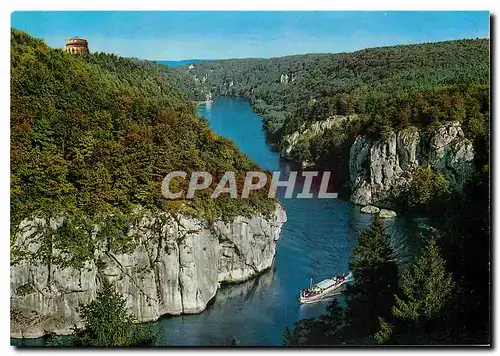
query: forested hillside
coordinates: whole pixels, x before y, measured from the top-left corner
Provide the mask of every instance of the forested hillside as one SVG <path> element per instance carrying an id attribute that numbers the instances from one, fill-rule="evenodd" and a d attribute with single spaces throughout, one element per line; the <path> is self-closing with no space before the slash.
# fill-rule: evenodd
<path id="1" fill-rule="evenodd" d="M 110 227 L 109 237 L 124 238 L 119 229 L 127 228 L 127 215 L 139 207 L 160 211 L 180 211 L 212 220 L 219 217 L 230 218 L 240 214 L 247 215 L 258 211 L 267 212 L 274 208 L 274 202 L 256 191 L 248 200 L 222 198 L 208 199 L 210 191 L 200 192 L 196 199 L 184 201 L 168 201 L 161 196 L 161 182 L 167 173 L 180 170 L 189 173 L 195 171 L 207 171 L 217 176 L 228 170 L 239 172 L 258 169 L 230 140 L 214 135 L 205 120 L 198 119 L 193 105 L 177 88 L 180 82 L 188 86 L 179 73 L 152 62 L 143 62 L 101 53 L 73 57 L 59 49 L 51 49 L 42 41 L 12 28 L 11 35 L 11 227 L 12 237 L 16 232 L 19 224 L 23 219 L 33 217 L 52 218 L 65 216 L 67 225 L 91 227 L 102 223 Z M 61 235 L 57 241 L 59 248 L 69 248 L 73 260 L 84 259 L 93 252 L 81 239 L 71 235 L 76 230 L 60 229 Z M 177 187 L 186 189 L 187 181 L 182 181 Z"/>
<path id="2" fill-rule="evenodd" d="M 412 125 L 426 127 L 442 120 L 457 120 L 462 122 L 467 135 L 479 145 L 483 145 L 489 122 L 489 39 L 474 39 L 367 49 L 351 53 L 329 54 L 309 54 L 267 59 L 243 59 L 212 61 L 194 64 L 194 68 L 185 67 L 181 70 L 194 76 L 199 88 L 217 95 L 239 96 L 250 100 L 256 111 L 263 116 L 265 126 L 276 141 L 313 121 L 324 120 L 333 115 L 345 115 L 358 114 L 362 119 L 350 134 L 367 132 L 374 138 L 384 137 L 391 129 L 400 129 Z M 316 161 L 327 158 L 335 146 L 335 142 L 310 142 L 316 152 L 304 152 L 304 157 Z M 489 149 L 482 147 L 482 154 Z"/>
<path id="3" fill-rule="evenodd" d="M 325 314 L 317 318 L 300 320 L 292 330 L 285 329 L 283 342 L 287 345 L 404 344 L 486 344 L 490 343 L 490 218 L 490 90 L 489 39 L 475 39 L 369 49 L 351 53 L 333 54 L 312 54 L 277 58 L 210 61 L 179 69 L 191 75 L 201 90 L 217 95 L 242 97 L 248 99 L 263 118 L 265 126 L 275 143 L 282 144 L 292 133 L 319 130 L 321 123 L 334 122 L 321 133 L 297 142 L 292 159 L 334 166 L 345 181 L 349 181 L 350 150 L 356 138 L 362 135 L 373 144 L 387 142 L 388 137 L 411 127 L 422 139 L 422 147 L 448 121 L 454 121 L 473 146 L 473 162 L 476 170 L 451 197 L 449 188 L 450 182 L 437 170 L 424 165 L 407 171 L 413 178 L 410 188 L 397 198 L 397 203 L 410 202 L 414 213 L 440 218 L 442 227 L 427 236 L 420 234 L 423 244 L 420 254 L 408 271 L 401 275 L 394 265 L 397 254 L 388 243 L 390 237 L 376 218 L 371 227 L 361 233 L 349 267 L 357 282 L 346 291 L 346 307 L 340 307 L 334 299 Z M 391 164 L 388 152 L 379 155 L 381 166 Z"/>

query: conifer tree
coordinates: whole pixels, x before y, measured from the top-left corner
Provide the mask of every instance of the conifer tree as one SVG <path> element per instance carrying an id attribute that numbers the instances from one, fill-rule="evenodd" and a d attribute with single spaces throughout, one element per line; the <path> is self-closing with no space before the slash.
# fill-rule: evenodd
<path id="1" fill-rule="evenodd" d="M 387 233 L 379 217 L 375 215 L 369 228 L 360 233 L 357 245 L 353 251 L 353 260 L 348 264 L 354 278 L 354 283 L 349 285 L 346 290 L 347 314 L 349 326 L 353 335 L 362 338 L 366 342 L 367 338 L 371 339 L 380 328 L 380 317 L 388 322 L 392 319 L 391 311 L 394 301 L 394 294 L 399 290 L 398 283 L 398 270 L 395 260 L 394 252 L 390 244 L 390 237 Z"/>
<path id="2" fill-rule="evenodd" d="M 441 255 L 438 247 L 434 238 L 429 238 L 426 242 L 422 249 L 419 257 L 415 264 L 410 267 L 402 277 L 402 282 L 401 282 L 403 294 L 401 298 L 396 295 L 396 303 L 392 310 L 395 317 L 409 321 L 418 328 L 422 328 L 428 333 L 434 318 L 438 318 L 440 314 L 443 310 L 451 295 L 454 285 L 451 274 L 447 273 L 445 266 L 445 262 Z"/>
<path id="3" fill-rule="evenodd" d="M 98 290 L 96 299 L 81 307 L 80 315 L 84 323 L 84 328 L 73 327 L 73 336 L 74 344 L 78 346 L 105 347 L 119 347 L 136 346 L 140 345 L 144 346 L 152 344 L 156 336 L 148 325 L 133 325 L 134 318 L 127 311 L 125 298 L 116 292 L 112 284 L 104 280 L 100 289 Z"/>

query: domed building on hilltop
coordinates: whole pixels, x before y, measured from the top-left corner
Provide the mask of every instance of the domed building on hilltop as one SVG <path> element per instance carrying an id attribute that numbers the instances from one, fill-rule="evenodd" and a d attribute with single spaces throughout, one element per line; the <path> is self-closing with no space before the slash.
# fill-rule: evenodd
<path id="1" fill-rule="evenodd" d="M 82 38 L 76 37 L 72 37 L 66 41 L 65 48 L 65 52 L 72 54 L 85 54 L 89 53 L 88 46 L 88 41 Z"/>

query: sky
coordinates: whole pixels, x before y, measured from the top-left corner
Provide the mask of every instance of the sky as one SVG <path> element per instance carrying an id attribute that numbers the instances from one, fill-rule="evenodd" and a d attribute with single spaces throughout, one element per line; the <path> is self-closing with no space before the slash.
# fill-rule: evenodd
<path id="1" fill-rule="evenodd" d="M 485 11 L 477 12 L 287 12 L 127 12 L 123 11 L 97 12 L 44 12 L 12 12 L 11 26 L 27 32 L 33 36 L 44 39 L 49 46 L 63 48 L 66 39 L 75 36 L 87 38 L 90 51 L 113 52 L 120 56 L 154 60 L 212 59 L 258 57 L 274 57 L 295 54 L 326 52 L 347 52 L 371 47 L 428 42 L 466 38 L 489 38 L 489 13 Z"/>

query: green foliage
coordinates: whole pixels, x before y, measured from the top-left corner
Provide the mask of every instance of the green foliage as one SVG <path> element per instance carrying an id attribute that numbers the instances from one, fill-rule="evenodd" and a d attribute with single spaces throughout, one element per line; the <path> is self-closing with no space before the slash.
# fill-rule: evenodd
<path id="1" fill-rule="evenodd" d="M 44 227 L 42 256 L 45 262 L 81 268 L 85 260 L 92 258 L 95 241 L 91 238 L 94 227 L 98 226 L 102 229 L 97 235 L 112 251 L 126 251 L 133 247 L 133 238 L 126 233 L 131 215 L 139 206 L 154 212 L 175 210 L 202 217 L 230 219 L 238 215 L 248 215 L 260 212 L 267 214 L 274 209 L 275 200 L 267 199 L 264 189 L 252 192 L 252 199 L 207 199 L 203 194 L 192 200 L 167 201 L 161 194 L 161 183 L 166 174 L 173 171 L 185 171 L 189 177 L 192 171 L 206 171 L 217 177 L 229 170 L 240 176 L 250 169 L 260 169 L 229 140 L 215 135 L 206 121 L 197 117 L 194 106 L 176 87 L 186 81 L 186 75 L 156 63 L 122 58 L 111 54 L 97 53 L 80 56 L 72 56 L 58 49 L 50 49 L 44 42 L 12 28 L 11 38 L 11 239 L 13 239 L 21 221 L 28 218 L 65 219 L 60 231 L 50 231 L 48 226 Z M 57 258 L 52 257 L 53 247 L 66 253 Z M 204 193 L 210 195 L 216 184 Z M 188 183 L 184 181 L 179 188 L 185 189 Z M 18 257 L 25 253 L 18 250 Z"/>
<path id="2" fill-rule="evenodd" d="M 353 249 L 353 259 L 348 265 L 353 275 L 355 283 L 347 286 L 345 294 L 348 307 L 347 312 L 350 326 L 358 337 L 365 338 L 370 337 L 378 331 L 379 325 L 379 317 L 390 320 L 391 316 L 391 308 L 394 302 L 394 295 L 399 291 L 398 282 L 398 268 L 395 261 L 394 252 L 390 244 L 390 237 L 385 231 L 380 218 L 376 215 L 373 219 L 370 227 L 360 233 L 357 246 Z"/>
<path id="3" fill-rule="evenodd" d="M 430 168 L 426 167 L 418 167 L 413 173 L 413 178 L 409 188 L 405 197 L 406 202 L 405 203 L 409 210 L 418 206 L 427 206 L 430 204 L 438 202 L 445 202 L 450 198 L 451 188 L 449 181 L 440 173 L 434 171 Z"/>
<path id="4" fill-rule="evenodd" d="M 116 293 L 112 284 L 104 280 L 95 300 L 87 304 L 82 306 L 79 312 L 84 324 L 83 328 L 74 327 L 72 337 L 75 346 L 108 347 L 121 347 L 145 345 L 151 345 L 154 341 L 154 333 L 148 325 L 141 325 L 135 328 L 132 324 L 134 318 L 127 312 L 125 298 Z"/>
<path id="5" fill-rule="evenodd" d="M 282 334 L 283 340 L 282 346 L 298 346 L 298 332 L 295 331 L 295 327 L 292 332 L 288 326 L 286 326 Z"/>
<path id="6" fill-rule="evenodd" d="M 46 341 L 45 344 L 46 347 L 57 348 L 66 347 L 64 346 L 69 346 L 67 342 L 65 342 L 64 337 L 65 336 L 59 336 L 54 334 L 48 336 Z"/>
<path id="7" fill-rule="evenodd" d="M 155 343 L 159 336 L 158 331 L 154 330 L 152 324 L 141 323 L 143 324 L 136 324 L 133 326 L 132 337 L 132 346 L 140 346 L 144 347 L 149 346 L 154 346 Z"/>
<path id="8" fill-rule="evenodd" d="M 288 346 L 309 345 L 367 344 L 382 344 L 390 339 L 393 331 L 391 309 L 394 303 L 394 294 L 399 292 L 398 279 L 399 275 L 392 248 L 390 244 L 390 237 L 385 230 L 379 217 L 375 214 L 370 227 L 360 233 L 357 245 L 353 251 L 353 257 L 349 265 L 355 281 L 348 284 L 344 293 L 346 302 L 345 308 L 339 306 L 336 298 L 327 306 L 327 313 L 318 318 L 298 320 L 295 324 L 293 330 L 286 328 L 283 334 L 284 344 Z"/>
<path id="9" fill-rule="evenodd" d="M 484 200 L 488 193 L 487 172 L 481 181 L 467 184 L 465 197 L 455 212 L 451 212 L 453 218 L 444 236 L 439 239 L 443 253 L 434 238 L 427 239 L 422 247 L 418 258 L 399 279 L 399 288 L 396 268 L 393 261 L 393 252 L 379 219 L 375 218 L 370 228 L 361 232 L 349 267 L 354 275 L 354 284 L 348 286 L 345 293 L 347 305 L 344 309 L 339 308 L 335 318 L 331 311 L 319 318 L 299 320 L 291 330 L 286 328 L 283 334 L 285 346 L 340 344 L 368 345 L 395 344 L 403 345 L 456 344 L 488 344 L 491 337 L 489 333 L 489 280 L 490 276 L 488 255 L 489 217 Z M 453 280 L 445 265 L 459 277 Z M 338 308 L 335 301 L 331 307 Z M 333 338 L 327 337 L 332 332 Z"/>
<path id="10" fill-rule="evenodd" d="M 339 306 L 337 301 L 335 298 L 327 307 L 327 312 L 318 318 L 302 319 L 296 322 L 292 331 L 287 326 L 283 333 L 283 345 L 288 346 L 328 345 L 337 345 L 342 343 L 344 339 L 342 332 L 345 325 L 344 314 L 345 314 L 343 308 Z"/>
<path id="11" fill-rule="evenodd" d="M 413 265 L 407 271 L 402 277 L 402 290 L 404 294 L 403 298 L 396 297 L 396 304 L 393 308 L 393 313 L 396 317 L 410 320 L 414 322 L 419 322 L 432 319 L 442 310 L 449 299 L 453 289 L 453 283 L 451 275 L 445 271 L 445 264 L 435 240 L 430 238 L 423 247 L 418 261 Z"/>
<path id="12" fill-rule="evenodd" d="M 271 140 L 282 144 L 285 136 L 308 129 L 313 122 L 325 120 L 336 115 L 346 115 L 358 118 L 317 135 L 301 135 L 297 143 L 290 152 L 290 159 L 299 162 L 309 162 L 321 167 L 334 168 L 337 187 L 345 185 L 349 179 L 349 150 L 357 135 L 367 135 L 373 140 L 387 139 L 393 132 L 415 125 L 425 137 L 440 122 L 455 120 L 461 122 L 466 137 L 473 141 L 477 169 L 489 163 L 489 39 L 474 39 L 367 49 L 351 53 L 331 54 L 310 54 L 267 59 L 242 59 L 220 60 L 196 63 L 193 68 L 181 67 L 176 69 L 180 73 L 207 79 L 196 83 L 198 90 L 224 96 L 242 97 L 250 101 L 255 111 L 263 117 L 263 122 Z M 442 183 L 445 189 L 435 199 L 427 194 L 438 187 L 429 187 L 420 197 L 418 190 L 413 191 L 413 197 L 402 208 L 410 210 L 440 209 L 434 204 L 428 204 L 427 200 L 444 203 L 448 202 L 449 196 L 445 181 L 438 175 L 431 179 L 438 185 Z M 461 171 L 455 176 L 470 178 L 470 173 Z M 451 182 L 453 188 L 462 186 L 464 182 Z M 288 81 L 281 79 L 287 75 Z"/>
<path id="13" fill-rule="evenodd" d="M 138 219 L 141 215 L 136 216 L 129 214 L 124 214 L 116 209 L 113 213 L 102 217 L 100 226 L 101 228 L 98 233 L 100 239 L 106 242 L 106 247 L 109 252 L 120 254 L 130 252 L 135 248 L 134 240 L 129 232 L 130 228 L 134 223 L 134 218 Z"/>
<path id="14" fill-rule="evenodd" d="M 391 337 L 393 332 L 393 326 L 387 322 L 384 318 L 379 317 L 379 319 L 380 329 L 374 335 L 374 339 L 377 344 L 383 344 L 387 342 Z"/>
<path id="15" fill-rule="evenodd" d="M 296 143 L 291 149 L 289 155 L 291 159 L 298 162 L 302 162 L 306 161 L 316 163 L 316 165 L 330 168 L 333 162 L 337 172 L 334 178 L 339 180 L 340 183 L 344 182 L 348 174 L 348 167 L 350 147 L 358 133 L 361 132 L 367 120 L 357 115 L 352 115 L 344 121 L 337 117 L 340 121 L 332 126 L 330 129 L 326 129 L 317 134 L 312 134 L 310 128 L 310 124 L 307 122 L 301 130 L 302 134 L 298 138 Z"/>
<path id="16" fill-rule="evenodd" d="M 464 189 L 464 194 L 454 210 L 444 217 L 448 222 L 445 226 L 440 242 L 441 252 L 446 262 L 447 269 L 453 273 L 455 287 L 448 306 L 451 310 L 445 312 L 440 328 L 447 331 L 445 342 L 465 344 L 490 344 L 492 339 L 491 298 L 491 280 L 492 276 L 491 261 L 491 248 L 492 244 L 491 227 L 491 198 L 490 175 L 488 168 L 477 173 L 476 178 L 468 183 Z"/>
<path id="17" fill-rule="evenodd" d="M 67 216 L 59 228 L 53 231 L 53 237 L 50 242 L 52 246 L 61 252 L 57 257 L 51 256 L 52 262 L 63 267 L 72 266 L 76 268 L 83 268 L 86 261 L 93 259 L 95 246 L 95 241 L 92 236 L 95 230 L 94 219 L 90 219 L 80 215 Z"/>

